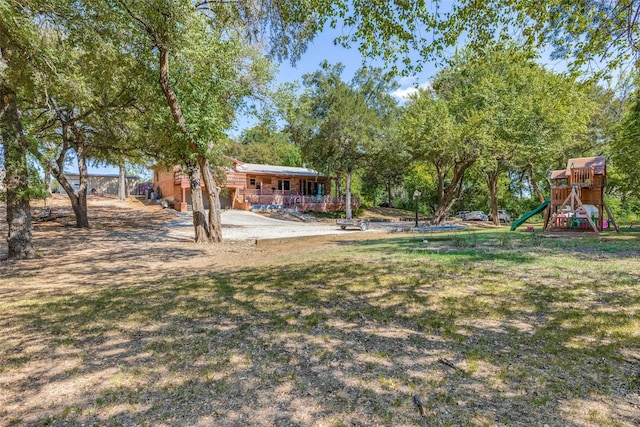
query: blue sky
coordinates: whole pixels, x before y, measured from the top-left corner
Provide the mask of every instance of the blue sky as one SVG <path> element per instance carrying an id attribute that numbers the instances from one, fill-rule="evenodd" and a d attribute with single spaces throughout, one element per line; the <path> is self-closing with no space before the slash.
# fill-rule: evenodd
<path id="1" fill-rule="evenodd" d="M 325 59 L 334 64 L 340 62 L 345 66 L 345 70 L 343 74 L 343 79 L 347 81 L 351 79 L 356 71 L 364 64 L 374 66 L 384 67 L 385 64 L 380 60 L 374 60 L 367 58 L 364 62 L 362 56 L 356 47 L 347 49 L 343 47 L 334 45 L 333 40 L 341 34 L 341 30 L 327 29 L 321 33 L 312 43 L 295 67 L 287 63 L 280 65 L 280 71 L 277 77 L 278 82 L 284 82 L 296 80 L 301 80 L 303 74 L 309 73 L 318 70 L 321 62 Z M 403 89 L 415 86 L 415 82 L 422 83 L 426 82 L 436 71 L 433 66 L 427 65 L 423 71 L 414 77 L 397 78 Z"/>
<path id="2" fill-rule="evenodd" d="M 318 70 L 322 61 L 326 60 L 333 64 L 342 63 L 345 68 L 342 76 L 344 81 L 350 81 L 356 71 L 364 65 L 386 67 L 383 61 L 363 57 L 355 46 L 351 48 L 346 48 L 334 44 L 334 40 L 343 33 L 341 29 L 327 28 L 319 34 L 309 46 L 298 62 L 293 66 L 287 62 L 279 64 L 279 70 L 276 76 L 276 83 L 283 83 L 296 81 L 301 82 L 304 74 L 311 73 Z M 398 77 L 397 81 L 401 87 L 393 94 L 399 98 L 405 97 L 410 93 L 415 91 L 416 86 L 426 84 L 435 73 L 436 69 L 428 63 L 419 74 L 409 77 Z M 239 116 L 230 134 L 237 137 L 243 129 L 250 127 L 255 123 L 255 119 L 247 116 Z"/>

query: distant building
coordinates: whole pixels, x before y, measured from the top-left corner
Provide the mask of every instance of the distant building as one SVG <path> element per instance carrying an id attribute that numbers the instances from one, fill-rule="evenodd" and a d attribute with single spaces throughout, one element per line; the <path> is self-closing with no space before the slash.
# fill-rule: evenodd
<path id="1" fill-rule="evenodd" d="M 90 174 L 88 177 L 87 190 L 89 194 L 94 193 L 105 195 L 118 195 L 118 182 L 119 176 L 116 174 Z M 127 193 L 130 195 L 138 195 L 139 177 L 135 176 L 126 176 Z M 80 185 L 80 178 L 79 174 L 65 173 L 66 178 L 74 189 L 77 190 Z"/>

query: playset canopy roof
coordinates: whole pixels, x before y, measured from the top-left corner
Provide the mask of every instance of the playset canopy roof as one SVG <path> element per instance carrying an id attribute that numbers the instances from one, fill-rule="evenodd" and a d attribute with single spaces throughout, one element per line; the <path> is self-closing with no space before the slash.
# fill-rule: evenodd
<path id="1" fill-rule="evenodd" d="M 602 156 L 593 157 L 573 158 L 568 160 L 566 169 L 552 171 L 551 174 L 550 179 L 556 180 L 561 179 L 565 179 L 571 175 L 571 169 L 580 169 L 594 167 L 594 175 L 606 175 L 606 158 Z"/>

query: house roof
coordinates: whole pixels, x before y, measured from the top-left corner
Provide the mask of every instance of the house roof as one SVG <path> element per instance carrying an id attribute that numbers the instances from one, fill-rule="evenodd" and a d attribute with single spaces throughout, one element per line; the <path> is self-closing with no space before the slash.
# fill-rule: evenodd
<path id="1" fill-rule="evenodd" d="M 596 157 L 588 157 L 569 159 L 567 165 L 566 173 L 570 175 L 570 170 L 573 168 L 584 168 L 593 167 L 595 175 L 606 175 L 606 158 L 603 156 L 598 156 Z"/>
<path id="2" fill-rule="evenodd" d="M 299 167 L 278 166 L 261 164 L 241 163 L 235 164 L 235 170 L 239 172 L 269 175 L 287 175 L 296 176 L 317 177 L 324 176 L 316 171 L 311 169 Z"/>
<path id="3" fill-rule="evenodd" d="M 562 179 L 566 179 L 567 177 L 567 175 L 566 170 L 562 169 L 564 170 L 555 170 L 551 172 L 550 180 L 551 179 L 555 179 L 553 180 Z"/>

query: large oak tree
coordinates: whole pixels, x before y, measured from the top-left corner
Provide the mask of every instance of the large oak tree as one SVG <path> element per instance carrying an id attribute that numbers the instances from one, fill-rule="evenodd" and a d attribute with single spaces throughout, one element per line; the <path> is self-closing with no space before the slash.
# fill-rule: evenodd
<path id="1" fill-rule="evenodd" d="M 364 167 L 375 152 L 379 151 L 376 147 L 385 143 L 385 125 L 389 124 L 385 119 L 391 114 L 388 110 L 393 108 L 388 104 L 389 90 L 395 85 L 378 70 L 362 68 L 349 84 L 341 79 L 344 67 L 340 64 L 332 65 L 323 60 L 320 70 L 305 75 L 303 79 L 305 91 L 287 114 L 289 132 L 293 140 L 300 146 L 304 160 L 308 161 L 316 168 L 326 173 L 345 177 L 345 210 L 347 220 L 352 218 L 352 184 L 353 174 Z"/>

